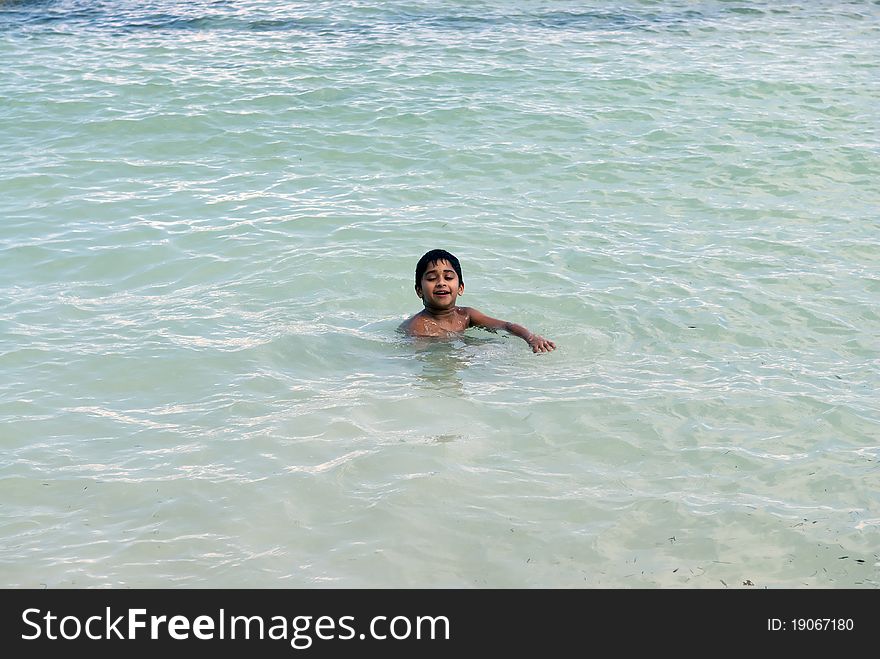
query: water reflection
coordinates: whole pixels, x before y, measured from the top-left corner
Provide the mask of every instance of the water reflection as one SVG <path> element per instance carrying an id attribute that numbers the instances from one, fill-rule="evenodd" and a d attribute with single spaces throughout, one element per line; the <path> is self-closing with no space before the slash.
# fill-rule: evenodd
<path id="1" fill-rule="evenodd" d="M 453 394 L 464 394 L 464 383 L 462 377 L 468 368 L 475 362 L 476 350 L 492 340 L 465 335 L 457 335 L 448 337 L 415 337 L 409 338 L 420 367 L 417 374 L 419 384 L 428 388 Z"/>
<path id="2" fill-rule="evenodd" d="M 430 337 L 415 337 L 411 339 L 415 356 L 420 366 L 417 374 L 419 383 L 427 388 L 451 394 L 464 394 L 464 387 L 461 375 L 469 363 L 463 352 L 465 345 L 461 337 L 450 338 Z"/>

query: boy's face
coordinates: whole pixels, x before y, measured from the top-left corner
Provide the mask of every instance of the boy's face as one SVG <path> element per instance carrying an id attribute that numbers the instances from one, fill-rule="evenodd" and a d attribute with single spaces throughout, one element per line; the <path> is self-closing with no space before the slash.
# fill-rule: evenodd
<path id="1" fill-rule="evenodd" d="M 417 294 L 423 301 L 426 308 L 442 310 L 454 307 L 457 297 L 463 293 L 464 287 L 451 264 L 443 259 L 433 264 L 429 264 L 421 278 L 420 285 L 416 287 Z"/>

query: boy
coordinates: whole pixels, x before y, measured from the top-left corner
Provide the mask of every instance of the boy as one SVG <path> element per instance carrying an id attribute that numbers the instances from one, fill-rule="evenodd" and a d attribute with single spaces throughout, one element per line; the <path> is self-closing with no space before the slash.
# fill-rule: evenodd
<path id="1" fill-rule="evenodd" d="M 412 336 L 444 336 L 450 333 L 459 333 L 473 326 L 482 327 L 492 331 L 502 329 L 525 340 L 535 353 L 549 352 L 556 348 L 554 342 L 532 333 L 523 326 L 506 321 L 492 318 L 472 308 L 455 306 L 457 297 L 465 291 L 460 263 L 457 258 L 445 250 L 435 249 L 424 254 L 418 262 L 415 273 L 415 291 L 422 300 L 425 308 L 401 324 L 399 329 Z"/>

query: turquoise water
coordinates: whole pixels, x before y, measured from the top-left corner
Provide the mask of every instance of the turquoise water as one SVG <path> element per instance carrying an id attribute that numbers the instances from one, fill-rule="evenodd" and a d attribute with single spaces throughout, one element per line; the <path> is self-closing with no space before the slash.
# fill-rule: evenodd
<path id="1" fill-rule="evenodd" d="M 531 2 L 356 1 L 0 1 L 0 585 L 7 587 L 425 587 L 872 588 L 880 585 L 880 250 L 880 3 L 818 1 Z M 412 283 L 416 259 L 437 246 L 461 258 L 467 290 L 460 303 L 523 325 L 557 342 L 555 353 L 534 356 L 520 339 L 473 330 L 451 342 L 412 341 L 396 333 L 397 324 L 420 308 Z"/>

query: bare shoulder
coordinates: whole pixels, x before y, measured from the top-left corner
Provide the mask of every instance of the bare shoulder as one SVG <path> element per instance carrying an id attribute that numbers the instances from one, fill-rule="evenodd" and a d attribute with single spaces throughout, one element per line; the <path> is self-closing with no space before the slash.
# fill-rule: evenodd
<path id="1" fill-rule="evenodd" d="M 424 318 L 421 312 L 414 315 L 401 323 L 397 330 L 409 335 L 418 334 L 420 329 L 424 330 Z"/>
<path id="2" fill-rule="evenodd" d="M 473 325 L 472 321 L 474 314 L 479 316 L 480 312 L 475 309 L 471 307 L 466 307 L 460 306 L 456 308 L 457 314 L 464 320 L 467 326 Z"/>

